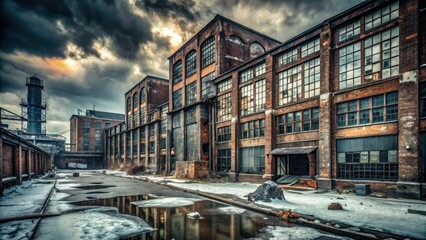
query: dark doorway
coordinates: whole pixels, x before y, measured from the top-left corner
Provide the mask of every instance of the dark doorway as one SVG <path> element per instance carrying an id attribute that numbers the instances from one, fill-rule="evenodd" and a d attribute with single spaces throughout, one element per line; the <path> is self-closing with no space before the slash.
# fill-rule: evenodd
<path id="1" fill-rule="evenodd" d="M 423 133 L 420 133 L 420 171 L 420 182 L 426 182 L 426 134 L 425 132 L 421 132 Z"/>
<path id="2" fill-rule="evenodd" d="M 290 175 L 305 176 L 309 175 L 309 162 L 308 155 L 306 154 L 292 154 L 290 155 L 277 156 L 276 159 L 276 173 L 277 177 L 280 177 L 286 175 Z"/>
<path id="3" fill-rule="evenodd" d="M 301 176 L 305 175 L 309 175 L 309 160 L 307 155 L 305 154 L 300 154 L 295 155 L 289 155 L 289 165 L 288 169 L 289 175 L 297 175 Z"/>

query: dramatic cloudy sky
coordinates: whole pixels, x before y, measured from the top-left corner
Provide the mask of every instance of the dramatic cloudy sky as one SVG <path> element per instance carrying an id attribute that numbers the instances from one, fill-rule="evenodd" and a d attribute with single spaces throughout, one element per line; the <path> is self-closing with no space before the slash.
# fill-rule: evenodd
<path id="1" fill-rule="evenodd" d="M 168 78 L 168 66 L 167 57 L 218 13 L 277 39 L 283 41 L 336 14 L 362 1 L 360 0 L 230 0 L 115 0 L 8 0 L 1 2 L 0 86 L 0 106 L 20 114 L 19 102 L 21 98 L 26 96 L 25 78 L 35 74 L 45 82 L 44 98 L 48 105 L 47 118 L 47 133 L 56 133 L 69 129 L 69 119 L 72 114 L 76 114 L 78 109 L 92 109 L 94 104 L 97 110 L 124 113 L 124 93 L 147 74 Z"/>

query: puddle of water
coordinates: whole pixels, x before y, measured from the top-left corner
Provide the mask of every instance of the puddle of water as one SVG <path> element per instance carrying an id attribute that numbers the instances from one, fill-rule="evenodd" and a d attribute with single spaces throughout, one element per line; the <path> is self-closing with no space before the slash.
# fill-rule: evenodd
<path id="1" fill-rule="evenodd" d="M 83 186 L 76 186 L 75 188 L 81 189 L 84 190 L 98 189 L 102 189 L 106 188 L 115 187 L 114 185 L 87 185 Z"/>
<path id="2" fill-rule="evenodd" d="M 107 193 L 109 192 L 98 191 L 94 191 L 92 192 L 88 192 L 85 194 L 102 194 Z"/>
<path id="3" fill-rule="evenodd" d="M 163 207 L 145 207 L 131 204 L 131 202 L 148 200 L 158 198 L 147 195 L 139 195 L 137 196 L 122 196 L 111 198 L 90 200 L 73 203 L 80 206 L 110 206 L 118 208 L 121 213 L 127 214 L 139 217 L 157 230 L 152 232 L 132 237 L 127 239 L 227 239 L 242 239 L 255 237 L 259 234 L 259 230 L 267 226 L 286 226 L 284 222 L 274 217 L 267 217 L 264 215 L 208 200 L 195 201 L 193 205 L 173 208 Z M 200 219 L 191 219 L 187 215 L 198 211 L 202 218 Z M 232 211 L 225 211 L 228 207 Z"/>

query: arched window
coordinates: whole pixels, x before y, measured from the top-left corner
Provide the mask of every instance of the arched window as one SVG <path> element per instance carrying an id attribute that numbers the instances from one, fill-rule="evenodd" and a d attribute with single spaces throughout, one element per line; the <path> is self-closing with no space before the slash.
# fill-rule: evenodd
<path id="1" fill-rule="evenodd" d="M 128 97 L 127 102 L 127 110 L 128 112 L 131 111 L 131 99 L 132 98 Z"/>
<path id="2" fill-rule="evenodd" d="M 258 56 L 264 53 L 265 51 L 264 47 L 259 43 L 255 42 L 250 45 L 250 57 L 253 58 Z"/>
<path id="3" fill-rule="evenodd" d="M 215 62 L 215 40 L 214 36 L 206 40 L 201 46 L 201 62 L 202 68 L 203 68 L 209 65 L 214 62 Z"/>
<path id="4" fill-rule="evenodd" d="M 145 90 L 143 87 L 140 92 L 140 104 L 144 103 L 145 101 Z"/>
<path id="5" fill-rule="evenodd" d="M 137 108 L 138 106 L 138 93 L 137 92 L 133 94 L 133 108 Z"/>
<path id="6" fill-rule="evenodd" d="M 235 35 L 231 35 L 229 38 L 231 41 L 232 42 L 237 44 L 244 45 L 243 41 L 239 37 Z"/>
<path id="7" fill-rule="evenodd" d="M 196 59 L 197 55 L 195 50 L 192 50 L 186 57 L 186 77 L 193 75 L 196 71 Z"/>
<path id="8" fill-rule="evenodd" d="M 173 82 L 174 84 L 180 82 L 182 79 L 182 61 L 180 60 L 174 64 L 173 69 L 173 74 L 172 72 L 173 76 L 172 75 Z"/>

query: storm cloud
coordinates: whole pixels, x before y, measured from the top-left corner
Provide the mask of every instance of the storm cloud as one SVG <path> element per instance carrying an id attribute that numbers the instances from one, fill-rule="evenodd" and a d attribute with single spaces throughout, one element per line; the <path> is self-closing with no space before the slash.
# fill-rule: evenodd
<path id="1" fill-rule="evenodd" d="M 346 1 L 334 0 L 313 1 L 307 0 L 214 0 L 210 1 L 192 0 L 89 0 L 85 1 L 63 0 L 37 0 L 33 1 L 21 0 L 1 1 L 0 18 L 1 31 L 0 48 L 0 106 L 20 114 L 19 100 L 26 95 L 25 78 L 35 74 L 45 82 L 44 97 L 48 104 L 47 117 L 47 131 L 51 133 L 60 132 L 69 128 L 69 117 L 80 109 L 92 108 L 94 104 L 98 110 L 118 112 L 124 112 L 123 94 L 133 85 L 148 74 L 168 78 L 168 56 L 218 14 L 222 15 L 281 41 L 285 40 L 360 2 L 360 0 L 350 0 Z"/>

